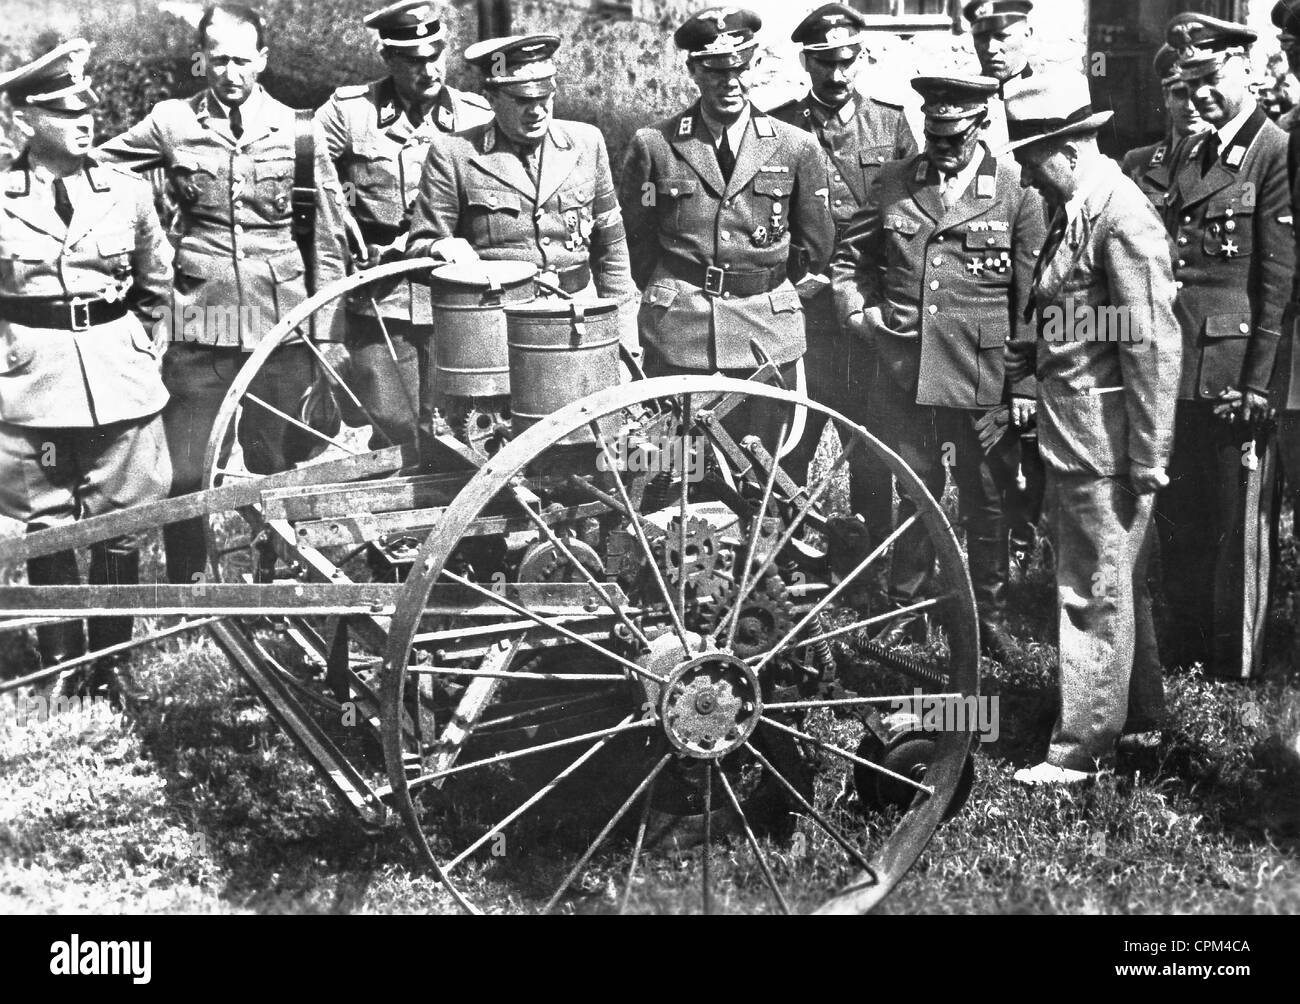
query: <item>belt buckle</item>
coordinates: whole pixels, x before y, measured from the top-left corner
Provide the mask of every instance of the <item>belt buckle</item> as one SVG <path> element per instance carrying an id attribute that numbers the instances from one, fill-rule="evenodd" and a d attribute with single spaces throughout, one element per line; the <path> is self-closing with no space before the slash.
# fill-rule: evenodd
<path id="1" fill-rule="evenodd" d="M 723 269 L 715 266 L 706 267 L 705 275 L 704 290 L 706 294 L 717 296 L 722 295 L 725 276 L 726 274 Z"/>
<path id="2" fill-rule="evenodd" d="M 69 301 L 70 323 L 72 332 L 88 331 L 91 327 L 90 308 L 93 299 L 74 298 Z"/>

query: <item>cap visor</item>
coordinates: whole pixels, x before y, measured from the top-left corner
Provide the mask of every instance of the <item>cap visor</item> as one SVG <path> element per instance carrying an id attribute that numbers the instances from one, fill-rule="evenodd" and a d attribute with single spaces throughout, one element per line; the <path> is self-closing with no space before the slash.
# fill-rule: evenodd
<path id="1" fill-rule="evenodd" d="M 519 98 L 542 98 L 555 94 L 557 87 L 554 78 L 546 78 L 544 79 L 532 80 L 513 83 L 491 84 L 497 91 Z"/>

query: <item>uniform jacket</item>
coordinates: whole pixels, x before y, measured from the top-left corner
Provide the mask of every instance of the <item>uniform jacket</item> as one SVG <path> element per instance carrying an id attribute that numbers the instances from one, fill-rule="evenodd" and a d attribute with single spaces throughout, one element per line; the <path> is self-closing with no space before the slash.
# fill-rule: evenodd
<path id="1" fill-rule="evenodd" d="M 1158 143 L 1136 148 L 1125 154 L 1121 163 L 1122 171 L 1134 181 L 1158 210 L 1163 213 L 1171 180 L 1171 156 L 1173 144 L 1167 139 Z"/>
<path id="2" fill-rule="evenodd" d="M 636 133 L 627 153 L 620 190 L 635 280 L 643 290 L 640 315 L 641 336 L 670 365 L 688 368 L 753 369 L 755 363 L 749 340 L 756 339 L 776 363 L 792 362 L 805 352 L 803 308 L 791 280 L 824 270 L 833 248 L 834 228 L 828 205 L 829 186 L 822 151 L 808 134 L 753 109 L 729 182 L 724 183 L 712 139 L 697 105 Z M 785 266 L 788 276 L 768 292 L 743 296 L 713 296 L 692 282 L 670 275 L 663 258 L 666 253 L 698 266 L 749 272 Z"/>
<path id="3" fill-rule="evenodd" d="M 1102 157 L 1094 174 L 1081 182 L 1087 188 L 1081 208 L 1052 260 L 1044 263 L 1034 294 L 1041 332 L 1036 341 L 1009 346 L 1008 374 L 1014 379 L 1037 364 L 1039 445 L 1044 461 L 1057 472 L 1106 476 L 1125 475 L 1131 465 L 1165 467 L 1169 456 L 1181 361 L 1181 340 L 1173 309 L 1175 290 L 1165 232 L 1146 196 L 1111 159 Z M 1101 330 L 1099 319 L 1088 329 L 1072 323 L 1072 318 L 1105 316 L 1127 318 L 1126 322 L 1108 322 L 1109 338 L 1089 340 L 1087 333 Z M 1124 316 L 1102 308 L 1127 308 Z"/>
<path id="4" fill-rule="evenodd" d="M 1037 193 L 1020 185 L 1020 170 L 1009 158 L 999 161 L 982 148 L 983 160 L 968 188 L 946 212 L 938 191 L 938 173 L 924 154 L 884 166 L 867 204 L 854 220 L 832 264 L 835 305 L 842 321 L 858 310 L 866 310 L 868 332 L 884 368 L 904 390 L 915 391 L 917 403 L 971 409 L 1000 404 L 1008 392 L 1033 396 L 1033 375 L 1025 372 L 1013 386 L 1005 385 L 1004 347 L 1009 339 L 1031 341 L 1035 333 L 1024 317 L 1035 262 L 1043 243 L 1044 209 Z"/>
<path id="5" fill-rule="evenodd" d="M 88 163 L 82 173 L 65 181 L 74 211 L 68 226 L 56 214 L 52 181 L 38 179 L 21 156 L 4 175 L 4 192 L 0 206 L 0 297 L 91 297 L 115 300 L 125 297 L 133 311 L 121 318 L 80 331 L 36 328 L 0 319 L 0 422 L 44 428 L 91 427 L 145 417 L 159 411 L 169 398 L 159 375 L 159 358 L 141 317 L 151 322 L 151 311 L 169 301 L 171 289 L 170 249 L 158 223 L 148 183 L 118 169 Z"/>
<path id="6" fill-rule="evenodd" d="M 1215 398 L 1226 388 L 1245 388 L 1268 394 L 1279 345 L 1283 311 L 1291 292 L 1295 257 L 1286 156 L 1287 138 L 1258 107 L 1202 179 L 1201 147 L 1209 133 L 1188 137 L 1177 146 L 1164 219 L 1175 244 L 1175 276 L 1180 288 L 1176 308 L 1185 341 L 1180 399 Z"/>
<path id="7" fill-rule="evenodd" d="M 624 340 L 634 342 L 635 289 L 629 271 L 627 245 L 603 137 L 592 125 L 554 119 L 542 142 L 540 176 L 535 184 L 515 149 L 491 121 L 431 145 L 412 209 L 407 257 L 427 255 L 435 241 L 451 237 L 464 238 L 484 259 L 528 261 L 546 273 L 589 263 L 592 274 L 591 294 L 619 301 Z"/>
<path id="8" fill-rule="evenodd" d="M 851 99 L 835 113 L 808 94 L 768 112 L 773 118 L 809 132 L 816 138 L 825 158 L 825 167 L 830 183 L 830 208 L 838 233 L 843 230 L 866 199 L 872 182 L 885 162 L 912 156 L 918 152 L 916 141 L 900 106 L 861 95 L 855 91 Z"/>
<path id="9" fill-rule="evenodd" d="M 262 90 L 255 93 L 245 107 L 242 138 L 236 142 L 220 104 L 206 90 L 193 98 L 163 100 L 136 126 L 100 147 L 101 157 L 144 171 L 160 166 L 166 167 L 179 200 L 173 339 L 252 349 L 276 319 L 307 297 L 303 258 L 291 232 L 295 129 L 294 111 Z M 315 251 L 317 290 L 343 275 L 341 189 L 319 128 L 315 137 L 317 202 Z M 330 328 L 328 315 L 317 314 L 316 337 L 327 338 Z"/>
<path id="10" fill-rule="evenodd" d="M 404 245 L 408 211 L 415 198 L 429 147 L 442 134 L 457 132 L 488 121 L 493 115 L 485 98 L 444 86 L 435 105 L 419 125 L 414 125 L 399 100 L 391 77 L 375 82 L 338 88 L 316 114 L 343 189 L 344 212 L 350 213 L 365 244 L 381 247 Z M 403 281 L 378 299 L 381 314 L 419 324 L 430 324 L 428 288 Z M 350 313 L 374 314 L 370 301 L 376 290 L 363 290 L 348 306 Z"/>
<path id="11" fill-rule="evenodd" d="M 1020 73 L 1001 84 L 998 94 L 989 99 L 988 125 L 984 134 L 984 142 L 993 150 L 1001 149 L 1009 140 L 1005 109 L 1005 100 L 1024 85 L 1035 73 L 1028 63 Z"/>

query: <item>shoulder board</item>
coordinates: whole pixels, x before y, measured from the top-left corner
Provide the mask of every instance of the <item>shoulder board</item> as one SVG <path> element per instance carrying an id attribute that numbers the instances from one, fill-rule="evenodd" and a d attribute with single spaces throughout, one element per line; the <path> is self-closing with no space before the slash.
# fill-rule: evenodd
<path id="1" fill-rule="evenodd" d="M 358 99 L 364 97 L 369 93 L 371 84 L 355 84 L 353 85 L 345 85 L 337 88 L 334 93 L 336 98 L 340 100 Z"/>
<path id="2" fill-rule="evenodd" d="M 901 111 L 905 108 L 903 104 L 883 99 L 873 96 L 868 96 L 867 101 L 895 111 Z"/>
<path id="3" fill-rule="evenodd" d="M 800 103 L 800 99 L 793 99 L 785 102 L 768 110 L 766 114 L 773 116 L 777 116 L 794 113 L 797 109 Z"/>
<path id="4" fill-rule="evenodd" d="M 764 115 L 754 115 L 752 119 L 756 134 L 761 137 L 768 138 L 775 136 L 775 129 L 771 119 Z"/>

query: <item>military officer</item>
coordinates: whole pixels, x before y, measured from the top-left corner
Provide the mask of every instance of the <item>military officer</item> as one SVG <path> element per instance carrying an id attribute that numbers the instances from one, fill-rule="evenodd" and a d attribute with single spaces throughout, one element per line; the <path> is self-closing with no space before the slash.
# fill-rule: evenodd
<path id="1" fill-rule="evenodd" d="M 639 319 L 649 375 L 721 372 L 746 377 L 754 370 L 753 338 L 793 384 L 795 364 L 805 351 L 804 312 L 793 281 L 826 268 L 834 238 L 824 154 L 809 133 L 764 114 L 749 102 L 747 75 L 762 21 L 752 10 L 721 6 L 692 14 L 674 33 L 674 43 L 686 53 L 687 69 L 701 96 L 689 109 L 635 133 L 629 148 L 619 189 L 636 282 L 643 289 Z M 754 429 L 773 449 L 779 409 L 759 408 Z M 744 408 L 728 416 L 731 428 L 744 428 L 751 417 Z"/>
<path id="2" fill-rule="evenodd" d="M 198 27 L 198 43 L 208 87 L 193 98 L 163 100 L 139 124 L 100 147 L 101 157 L 142 170 L 165 167 L 180 198 L 175 289 L 169 309 L 173 343 L 165 357 L 163 377 L 172 397 L 164 417 L 174 470 L 172 493 L 181 494 L 202 488 L 204 452 L 220 402 L 248 354 L 276 321 L 308 295 L 304 271 L 312 265 L 317 289 L 342 275 L 340 188 L 323 135 L 307 121 L 295 121 L 295 111 L 271 97 L 257 82 L 267 63 L 263 23 L 259 14 L 240 5 L 220 5 L 206 9 Z M 309 454 L 316 441 L 274 414 L 248 408 L 238 434 L 249 469 L 259 474 L 282 470 Z M 313 379 L 313 355 L 305 345 L 277 349 L 249 390 L 278 411 L 293 416 Z M 291 230 L 296 142 L 299 129 L 312 134 L 316 200 L 314 254 L 306 262 Z M 190 582 L 205 571 L 206 557 L 202 521 L 192 520 L 165 527 L 167 573 L 173 582 Z M 331 324 L 323 321 L 315 327 L 317 338 L 331 337 Z"/>
<path id="3" fill-rule="evenodd" d="M 884 162 L 914 155 L 918 148 L 900 106 L 864 95 L 852 85 L 862 58 L 867 21 L 856 11 L 841 3 L 827 3 L 808 14 L 792 33 L 791 40 L 802 45 L 800 60 L 811 80 L 809 93 L 772 110 L 771 117 L 811 133 L 820 144 L 829 181 L 831 213 L 838 237 L 866 198 L 870 186 Z M 804 299 L 807 352 L 804 358 L 808 396 L 861 423 L 866 419 L 864 407 L 875 366 L 865 343 L 840 330 L 828 284 L 821 284 Z M 892 504 L 890 472 L 860 450 L 850 456 L 851 509 L 865 517 L 869 540 L 879 540 L 887 534 Z M 811 411 L 801 439 L 785 463 L 787 470 L 804 484 L 824 428 L 825 416 Z"/>
<path id="4" fill-rule="evenodd" d="M 405 250 L 408 208 L 414 200 L 429 147 L 444 134 L 462 131 L 491 119 L 491 108 L 483 97 L 446 86 L 446 29 L 428 0 L 402 0 L 366 15 L 363 23 L 377 33 L 388 76 L 368 84 L 339 87 L 316 114 L 345 191 L 345 207 L 356 223 L 353 230 L 368 265 Z M 430 311 L 428 287 L 404 281 L 389 289 L 363 288 L 345 306 L 346 339 L 350 357 L 349 382 L 375 423 L 372 447 L 388 442 L 412 444 L 433 432 Z"/>
<path id="5" fill-rule="evenodd" d="M 168 397 L 158 370 L 166 341 L 151 337 L 152 311 L 170 297 L 169 249 L 154 210 L 150 185 L 127 172 L 97 164 L 90 158 L 97 96 L 84 72 L 90 44 L 77 38 L 0 77 L 0 89 L 11 101 L 15 126 L 27 143 L 5 175 L 0 217 L 0 513 L 36 531 L 165 497 L 171 472 L 160 413 Z M 138 539 L 132 535 L 92 547 L 89 573 L 91 584 L 138 583 Z M 81 622 L 41 625 L 37 630 L 41 662 L 48 668 L 85 653 Z M 80 571 L 73 551 L 30 559 L 27 578 L 32 585 L 77 584 Z M 117 659 L 100 659 L 89 677 L 64 682 L 91 693 L 104 686 L 115 700 L 132 689 Z M 94 652 L 130 640 L 133 622 L 128 618 L 92 618 L 89 643 Z"/>
<path id="6" fill-rule="evenodd" d="M 1208 128 L 1191 99 L 1190 89 L 1186 81 L 1182 80 L 1177 67 L 1178 53 L 1166 43 L 1157 52 L 1153 62 L 1154 73 L 1161 83 L 1162 95 L 1168 123 L 1167 136 L 1160 142 L 1129 151 L 1122 160 L 1122 170 L 1138 184 L 1159 211 L 1163 212 L 1170 181 L 1170 154 L 1179 141 L 1191 134 Z"/>
<path id="7" fill-rule="evenodd" d="M 462 239 L 483 259 L 528 261 L 540 269 L 542 279 L 572 295 L 618 300 L 622 341 L 630 349 L 635 349 L 635 291 L 629 270 L 627 245 L 603 137 L 594 126 L 554 118 L 556 35 L 529 35 L 488 39 L 467 47 L 464 59 L 481 71 L 493 119 L 430 146 L 412 211 L 407 256 L 453 255 L 451 239 Z"/>
<path id="8" fill-rule="evenodd" d="M 1294 77 L 1300 78 L 1300 0 L 1277 0 L 1271 12 L 1272 23 L 1279 29 L 1278 43 L 1285 57 L 1290 74 Z M 1276 124 L 1286 132 L 1293 132 L 1300 121 L 1300 104 L 1281 114 Z"/>
<path id="9" fill-rule="evenodd" d="M 1248 48 L 1257 36 L 1250 28 L 1198 14 L 1180 14 L 1169 23 L 1168 42 L 1179 51 L 1179 70 L 1210 130 L 1184 140 L 1174 151 L 1165 222 L 1176 245 L 1177 314 L 1182 329 L 1184 352 L 1170 488 L 1158 500 L 1165 588 L 1175 622 L 1171 636 L 1180 646 L 1170 655 L 1173 662 L 1203 661 L 1216 675 L 1249 676 L 1259 668 L 1268 595 L 1269 555 L 1276 523 L 1274 438 L 1269 430 L 1270 392 L 1295 262 L 1286 160 L 1286 135 L 1266 117 L 1251 95 Z"/>
<path id="10" fill-rule="evenodd" d="M 1017 771 L 1014 779 L 1024 784 L 1066 784 L 1083 780 L 1112 759 L 1121 733 L 1158 729 L 1166 709 L 1145 573 L 1154 493 L 1166 484 L 1182 344 L 1173 309 L 1175 290 L 1167 241 L 1159 216 L 1135 184 L 1097 148 L 1096 135 L 1113 113 L 1091 111 L 1087 79 L 1078 73 L 1041 74 L 1006 103 L 1012 146 L 1026 182 L 1043 193 L 1054 212 L 1032 289 L 1040 326 L 1037 340 L 1010 345 L 1008 371 L 1012 381 L 1037 370 L 1040 442 L 1048 473 L 1048 520 L 1055 549 L 1061 704 L 1045 762 Z"/>
<path id="11" fill-rule="evenodd" d="M 1035 259 L 1043 242 L 1044 208 L 1036 193 L 1021 188 L 1019 171 L 1010 159 L 998 160 L 981 141 L 990 97 L 997 92 L 997 81 L 984 76 L 922 77 L 911 82 L 924 99 L 926 152 L 885 165 L 869 198 L 854 220 L 832 263 L 835 302 L 845 325 L 876 349 L 881 375 L 866 406 L 886 441 L 917 473 L 935 497 L 942 495 L 947 467 L 954 467 L 984 648 L 995 657 L 1005 658 L 1009 637 L 1004 630 L 1005 592 L 1009 571 L 1002 497 L 1014 480 L 1020 443 L 1017 436 L 994 437 L 985 450 L 978 425 L 990 410 L 1009 403 L 1016 426 L 1026 423 L 1033 414 L 1034 379 L 1031 372 L 1009 381 L 1003 364 L 1006 343 L 1033 339 L 1026 311 Z M 931 581 L 935 556 L 919 527 L 903 536 L 895 547 L 890 572 L 889 598 L 900 606 L 915 602 Z M 902 640 L 909 624 L 900 618 L 889 631 L 890 641 Z M 912 501 L 900 500 L 900 522 L 915 510 Z"/>
<path id="12" fill-rule="evenodd" d="M 994 150 L 1007 143 L 1007 130 L 1004 104 L 1007 98 L 1027 83 L 1034 73 L 1029 61 L 1035 46 L 1034 30 L 1028 19 L 1034 5 L 1030 0 L 972 0 L 963 6 L 963 15 L 969 23 L 974 47 L 983 75 L 995 78 L 999 82 L 998 92 L 989 102 L 989 123 L 986 133 L 986 141 Z"/>

